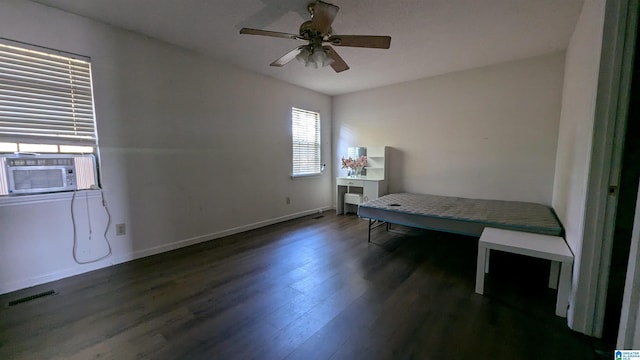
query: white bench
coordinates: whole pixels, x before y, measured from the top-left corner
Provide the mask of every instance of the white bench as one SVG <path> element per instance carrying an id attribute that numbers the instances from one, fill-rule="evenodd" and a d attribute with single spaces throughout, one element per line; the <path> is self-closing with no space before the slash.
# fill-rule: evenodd
<path id="1" fill-rule="evenodd" d="M 496 250 L 551 260 L 551 268 L 549 280 L 549 288 L 558 289 L 555 314 L 561 317 L 566 317 L 567 313 L 573 262 L 573 254 L 562 237 L 490 228 L 484 228 L 479 241 L 475 292 L 482 295 L 484 291 L 484 277 L 489 269 L 490 250 Z M 558 269 L 560 273 L 558 280 Z"/>
<path id="2" fill-rule="evenodd" d="M 343 208 L 345 214 L 349 212 L 349 205 L 355 205 L 356 211 L 355 211 L 357 214 L 357 206 L 363 202 L 363 194 L 353 193 L 348 193 L 348 192 L 344 194 L 344 204 Z"/>

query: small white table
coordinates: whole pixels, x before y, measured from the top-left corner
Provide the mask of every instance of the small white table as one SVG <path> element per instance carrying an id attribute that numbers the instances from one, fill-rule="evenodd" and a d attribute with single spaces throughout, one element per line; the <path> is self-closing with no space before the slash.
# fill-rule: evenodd
<path id="1" fill-rule="evenodd" d="M 561 237 L 491 228 L 484 228 L 479 241 L 475 292 L 482 295 L 484 291 L 484 275 L 489 271 L 489 260 L 490 250 L 496 250 L 551 260 L 551 268 L 549 280 L 549 288 L 557 289 L 556 316 L 567 317 L 573 261 L 574 257 L 565 240 Z M 558 280 L 558 270 L 560 271 Z"/>

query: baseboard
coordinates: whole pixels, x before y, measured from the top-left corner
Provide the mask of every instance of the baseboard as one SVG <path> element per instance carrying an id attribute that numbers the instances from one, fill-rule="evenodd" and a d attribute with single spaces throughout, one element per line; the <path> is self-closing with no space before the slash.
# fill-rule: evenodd
<path id="1" fill-rule="evenodd" d="M 118 257 L 115 263 L 121 263 L 165 252 L 200 243 L 251 230 L 302 217 L 325 211 L 330 209 L 330 207 L 323 207 L 287 215 L 254 223 L 203 235 L 198 236 L 151 248 L 134 252 L 128 255 Z"/>
<path id="2" fill-rule="evenodd" d="M 0 284 L 0 295 L 77 275 L 93 271 L 126 262 L 204 242 L 243 232 L 310 215 L 322 212 L 332 208 L 329 206 L 304 211 L 266 220 L 257 222 L 212 233 L 202 235 L 147 249 L 135 251 L 128 254 L 107 258 L 100 262 L 75 267 L 31 278 L 9 283 Z"/>

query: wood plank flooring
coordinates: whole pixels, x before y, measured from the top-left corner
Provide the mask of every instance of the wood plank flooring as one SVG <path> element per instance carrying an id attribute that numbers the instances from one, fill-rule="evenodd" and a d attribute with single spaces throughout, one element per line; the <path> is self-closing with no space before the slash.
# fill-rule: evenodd
<path id="1" fill-rule="evenodd" d="M 375 229 L 370 244 L 366 240 L 367 222 L 354 216 L 337 216 L 330 211 L 321 215 L 310 216 L 223 238 L 0 296 L 0 359 L 440 359 L 594 359 L 593 341 L 569 330 L 564 319 L 554 316 L 555 291 L 547 289 L 548 261 L 492 252 L 491 272 L 487 278 L 484 297 L 474 293 L 477 238 L 405 228 L 402 234 Z M 57 294 L 10 306 L 10 301 L 54 289 Z"/>

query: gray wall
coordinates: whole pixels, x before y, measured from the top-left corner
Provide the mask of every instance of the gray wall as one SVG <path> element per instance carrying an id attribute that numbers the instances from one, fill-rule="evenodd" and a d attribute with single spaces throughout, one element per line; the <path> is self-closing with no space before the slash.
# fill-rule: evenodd
<path id="1" fill-rule="evenodd" d="M 460 72 L 334 97 L 333 104 L 333 138 L 335 171 L 341 175 L 339 158 L 345 154 L 348 146 L 386 145 L 391 147 L 389 179 L 391 192 L 403 191 L 467 197 L 537 202 L 550 205 L 552 198 L 564 63 L 564 53 L 554 53 L 543 56 Z"/>
<path id="2" fill-rule="evenodd" d="M 2 1 L 0 5 L 0 35 L 5 38 L 92 57 L 95 104 L 102 160 L 103 185 L 112 220 L 108 233 L 114 252 L 111 257 L 93 265 L 76 265 L 72 258 L 73 228 L 69 195 L 45 197 L 44 202 L 25 203 L 15 199 L 0 201 L 0 293 L 87 271 L 116 263 L 331 207 L 331 175 L 329 170 L 321 176 L 291 180 L 290 108 L 294 106 L 321 112 L 324 162 L 329 162 L 331 155 L 331 97 L 215 62 L 179 48 L 27 1 Z M 81 193 L 74 207 L 81 260 L 97 258 L 107 250 L 102 237 L 107 218 L 97 194 L 87 197 Z M 115 223 L 127 223 L 127 235 L 115 237 Z M 87 207 L 92 214 L 93 239 L 88 241 Z M 285 204 L 285 197 L 291 197 L 291 205 Z"/>

